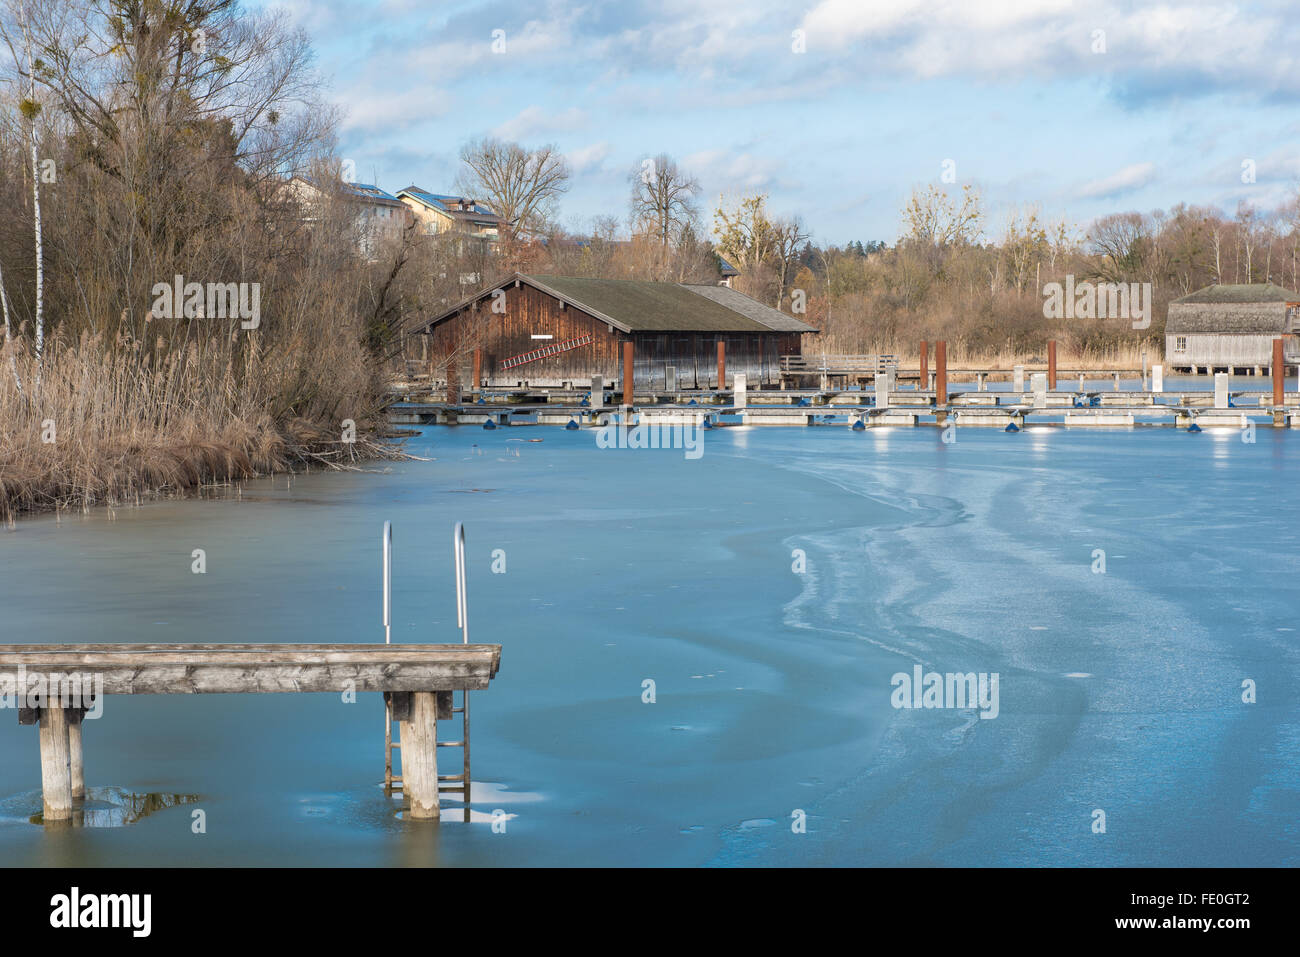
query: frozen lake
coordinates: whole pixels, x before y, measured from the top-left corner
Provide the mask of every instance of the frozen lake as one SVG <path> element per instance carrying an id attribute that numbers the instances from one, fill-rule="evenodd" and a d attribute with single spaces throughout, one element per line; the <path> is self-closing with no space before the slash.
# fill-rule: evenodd
<path id="1" fill-rule="evenodd" d="M 289 695 L 114 697 L 84 731 L 89 786 L 185 796 L 129 825 L 47 833 L 27 820 L 40 809 L 37 732 L 9 714 L 0 725 L 0 857 L 6 864 L 613 865 L 865 864 L 1004 865 L 1279 865 L 1300 863 L 1300 462 L 1300 435 L 1261 427 L 1249 445 L 1234 431 L 1028 429 L 1020 434 L 964 429 L 946 446 L 935 429 L 719 429 L 706 433 L 698 460 L 675 450 L 598 450 L 591 430 L 433 428 L 408 447 L 430 459 L 371 473 L 315 475 L 251 482 L 240 496 L 26 520 L 0 535 L 0 641 L 381 641 L 378 544 L 383 520 L 394 522 L 394 641 L 457 641 L 450 535 L 454 521 L 467 523 L 471 641 L 503 644 L 501 672 L 488 691 L 473 695 L 475 810 L 513 814 L 502 834 L 447 809 L 440 828 L 402 823 L 381 790 L 383 709 L 379 696 Z M 894 677 L 922 671 L 999 676 L 996 718 L 968 708 L 894 708 Z M 193 809 L 206 812 L 206 834 L 191 833 Z M 205 550 L 206 574 L 192 574 L 193 550 Z M 495 549 L 504 552 L 505 573 L 492 573 Z"/>

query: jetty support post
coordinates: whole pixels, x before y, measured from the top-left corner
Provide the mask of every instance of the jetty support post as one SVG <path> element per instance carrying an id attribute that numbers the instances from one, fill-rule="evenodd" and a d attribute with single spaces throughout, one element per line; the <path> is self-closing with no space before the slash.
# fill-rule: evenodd
<path id="1" fill-rule="evenodd" d="M 438 820 L 440 816 L 437 765 L 437 692 L 412 692 L 409 718 L 402 727 L 402 775 L 403 791 L 409 801 L 409 813 L 412 820 Z"/>
<path id="2" fill-rule="evenodd" d="M 1154 364 L 1151 369 L 1151 391 L 1158 394 L 1163 392 L 1163 364 Z"/>
<path id="3" fill-rule="evenodd" d="M 482 377 L 481 373 L 482 367 L 482 351 L 480 347 L 475 347 L 473 351 L 473 380 L 471 392 L 476 397 L 480 393 L 482 386 Z"/>
<path id="4" fill-rule="evenodd" d="M 1017 365 L 1013 367 L 1012 391 L 1016 393 L 1024 393 L 1024 365 Z"/>
<path id="5" fill-rule="evenodd" d="M 733 387 L 734 393 L 733 406 L 737 409 L 744 409 L 747 405 L 747 375 L 743 373 L 736 373 L 733 377 Z"/>
<path id="6" fill-rule="evenodd" d="M 717 388 L 720 392 L 726 388 L 726 353 L 725 341 L 719 337 L 717 344 Z"/>
<path id="7" fill-rule="evenodd" d="M 1057 388 L 1057 342 L 1051 339 L 1048 343 L 1048 356 L 1047 389 L 1050 391 L 1055 392 Z"/>
<path id="8" fill-rule="evenodd" d="M 1219 409 L 1224 409 L 1228 408 L 1228 379 L 1229 377 L 1227 373 L 1214 373 L 1214 408 Z"/>
<path id="9" fill-rule="evenodd" d="M 946 340 L 938 340 L 935 345 L 936 387 L 936 395 L 935 399 L 936 409 L 941 409 L 948 404 L 947 375 Z M 940 412 L 937 421 L 941 422 L 946 421 L 946 412 Z"/>
<path id="10" fill-rule="evenodd" d="M 42 775 L 43 819 L 45 823 L 72 821 L 72 795 L 69 753 L 68 712 L 55 702 L 40 708 L 39 731 Z"/>
<path id="11" fill-rule="evenodd" d="M 925 340 L 921 340 L 919 346 L 919 368 L 918 389 L 923 391 L 928 389 L 929 383 L 928 342 Z"/>
<path id="12" fill-rule="evenodd" d="M 84 802 L 86 795 L 82 742 L 82 729 L 85 709 L 79 707 L 66 710 L 68 725 L 69 747 L 69 763 L 71 796 L 74 803 Z"/>
<path id="13" fill-rule="evenodd" d="M 1284 405 L 1285 366 L 1283 346 L 1283 340 L 1277 337 L 1273 340 L 1272 361 L 1273 406 L 1280 406 Z"/>
<path id="14" fill-rule="evenodd" d="M 1285 415 L 1281 410 L 1285 402 L 1285 366 L 1283 344 L 1282 338 L 1275 338 L 1273 342 L 1272 355 L 1273 413 L 1273 422 L 1275 426 L 1282 426 L 1285 421 Z"/>
<path id="15" fill-rule="evenodd" d="M 630 410 L 634 403 L 634 345 L 632 341 L 628 341 L 624 343 L 623 356 L 623 390 L 624 396 L 623 403 Z"/>

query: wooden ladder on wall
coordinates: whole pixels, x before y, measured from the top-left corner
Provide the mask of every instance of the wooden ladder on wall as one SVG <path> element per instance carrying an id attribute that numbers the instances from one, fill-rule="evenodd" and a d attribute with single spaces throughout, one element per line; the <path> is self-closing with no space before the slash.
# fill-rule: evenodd
<path id="1" fill-rule="evenodd" d="M 437 692 L 437 716 L 440 722 L 460 713 L 462 722 L 460 740 L 437 741 L 437 748 L 462 748 L 462 771 L 458 774 L 438 774 L 438 792 L 461 794 L 463 802 L 463 821 L 468 824 L 471 819 L 471 795 L 472 791 L 471 768 L 469 691 L 461 690 L 459 708 L 455 703 L 455 691 Z M 453 547 L 456 573 L 457 623 L 461 629 L 463 643 L 468 644 L 467 599 L 465 567 L 465 537 L 463 523 L 457 522 L 453 534 Z M 395 717 L 393 695 L 385 693 L 385 793 L 389 795 L 402 790 L 402 775 L 394 773 L 393 753 L 401 749 L 400 737 L 394 741 L 393 726 Z M 386 643 L 391 643 L 391 554 L 392 532 L 390 522 L 385 522 L 382 541 L 383 561 L 383 619 Z M 399 712 L 396 716 L 399 723 L 404 716 Z"/>

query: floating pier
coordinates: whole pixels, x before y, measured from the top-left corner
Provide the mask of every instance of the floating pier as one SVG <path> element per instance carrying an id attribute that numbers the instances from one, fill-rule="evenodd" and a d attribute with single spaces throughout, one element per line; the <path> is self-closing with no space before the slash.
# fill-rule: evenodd
<path id="1" fill-rule="evenodd" d="M 1226 427 L 1252 421 L 1265 426 L 1300 428 L 1300 393 L 1286 393 L 1283 404 L 1274 404 L 1270 393 L 1237 391 L 1216 396 L 1214 392 L 951 392 L 945 405 L 939 405 L 935 392 L 901 391 L 882 393 L 802 393 L 778 406 L 755 400 L 764 393 L 748 392 L 745 405 L 693 403 L 693 395 L 668 403 L 638 402 L 634 405 L 608 408 L 524 404 L 485 412 L 482 407 L 453 405 L 442 402 L 405 402 L 389 407 L 390 421 L 396 425 L 463 425 L 504 428 L 543 425 L 597 428 L 617 423 L 725 427 L 737 426 L 792 427 L 860 424 L 865 428 L 954 424 L 959 427 L 1004 427 L 1008 424 L 1071 427 L 1185 426 L 1198 419 L 1202 427 Z"/>
<path id="2" fill-rule="evenodd" d="M 1251 422 L 1278 427 L 1300 428 L 1300 393 L 1285 391 L 1285 370 L 1297 361 L 1277 339 L 1274 343 L 1271 390 L 1230 390 L 1227 372 L 1214 373 L 1214 390 L 1164 391 L 1164 365 L 1138 369 L 1083 370 L 1058 367 L 1056 342 L 1047 343 L 1047 369 L 949 369 L 945 341 L 935 342 L 931 369 L 929 343 L 921 341 L 917 370 L 901 368 L 897 355 L 783 356 L 779 389 L 750 389 L 744 374 L 732 375 L 732 388 L 677 390 L 675 374 L 665 376 L 666 389 L 631 388 L 635 369 L 625 349 L 622 382 L 607 384 L 602 376 L 593 376 L 589 389 L 476 390 L 472 404 L 421 398 L 410 390 L 395 389 L 390 421 L 400 425 L 464 424 L 492 428 L 528 425 L 559 425 L 567 428 L 600 427 L 611 423 L 676 425 L 805 427 L 846 424 L 856 430 L 887 426 L 1023 427 L 1029 420 L 1036 426 L 1127 428 L 1139 426 L 1243 428 Z M 1057 379 L 1078 377 L 1078 391 L 1060 391 Z M 952 391 L 949 384 L 960 378 L 974 381 L 975 390 Z M 1122 391 L 1121 377 L 1141 378 L 1141 390 Z M 993 379 L 1011 382 L 1010 391 L 989 391 L 986 384 Z M 916 388 L 897 389 L 900 380 L 916 381 Z M 726 382 L 720 353 L 718 383 Z M 616 413 L 610 403 L 621 400 Z"/>

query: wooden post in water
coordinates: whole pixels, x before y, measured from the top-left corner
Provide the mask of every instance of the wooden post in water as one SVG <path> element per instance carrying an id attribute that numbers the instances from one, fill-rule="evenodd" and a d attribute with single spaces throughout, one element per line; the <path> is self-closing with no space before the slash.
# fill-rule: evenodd
<path id="1" fill-rule="evenodd" d="M 1047 387 L 1049 391 L 1056 391 L 1057 385 L 1057 343 L 1054 339 L 1048 342 L 1048 360 Z"/>
<path id="2" fill-rule="evenodd" d="M 72 798 L 69 762 L 69 741 L 67 712 L 55 702 L 41 708 L 39 732 L 42 772 L 43 816 L 45 824 L 72 820 Z"/>
<path id="3" fill-rule="evenodd" d="M 403 791 L 409 800 L 410 817 L 414 820 L 438 820 L 440 816 L 437 773 L 437 696 L 435 692 L 414 692 L 411 696 L 411 716 L 402 729 L 402 775 Z"/>
<path id="4" fill-rule="evenodd" d="M 726 372 L 725 341 L 720 338 L 717 342 L 717 387 L 719 391 L 725 389 L 726 385 Z"/>
<path id="5" fill-rule="evenodd" d="M 624 343 L 623 356 L 623 389 L 624 395 L 623 404 L 630 409 L 634 403 L 634 344 L 630 340 Z"/>
<path id="6" fill-rule="evenodd" d="M 1276 337 L 1273 341 L 1272 364 L 1273 406 L 1284 406 L 1285 363 L 1284 358 L 1283 339 Z"/>
<path id="7" fill-rule="evenodd" d="M 938 340 L 935 345 L 936 387 L 936 407 L 941 407 L 946 405 L 948 401 L 947 385 L 946 340 Z"/>
<path id="8" fill-rule="evenodd" d="M 473 354 L 473 382 L 471 392 L 477 396 L 482 386 L 481 365 L 481 348 L 475 347 Z"/>
<path id="9" fill-rule="evenodd" d="M 1279 427 L 1285 425 L 1285 414 L 1279 410 L 1285 405 L 1285 364 L 1283 339 L 1276 337 L 1273 341 L 1272 362 L 1273 405 L 1273 424 Z"/>
<path id="10" fill-rule="evenodd" d="M 74 803 L 84 801 L 86 796 L 82 743 L 82 728 L 84 712 L 80 707 L 67 710 L 69 745 L 69 764 L 71 797 Z"/>
<path id="11" fill-rule="evenodd" d="M 927 389 L 929 384 L 928 359 L 928 342 L 921 339 L 919 349 L 919 370 L 918 389 L 923 391 Z"/>

